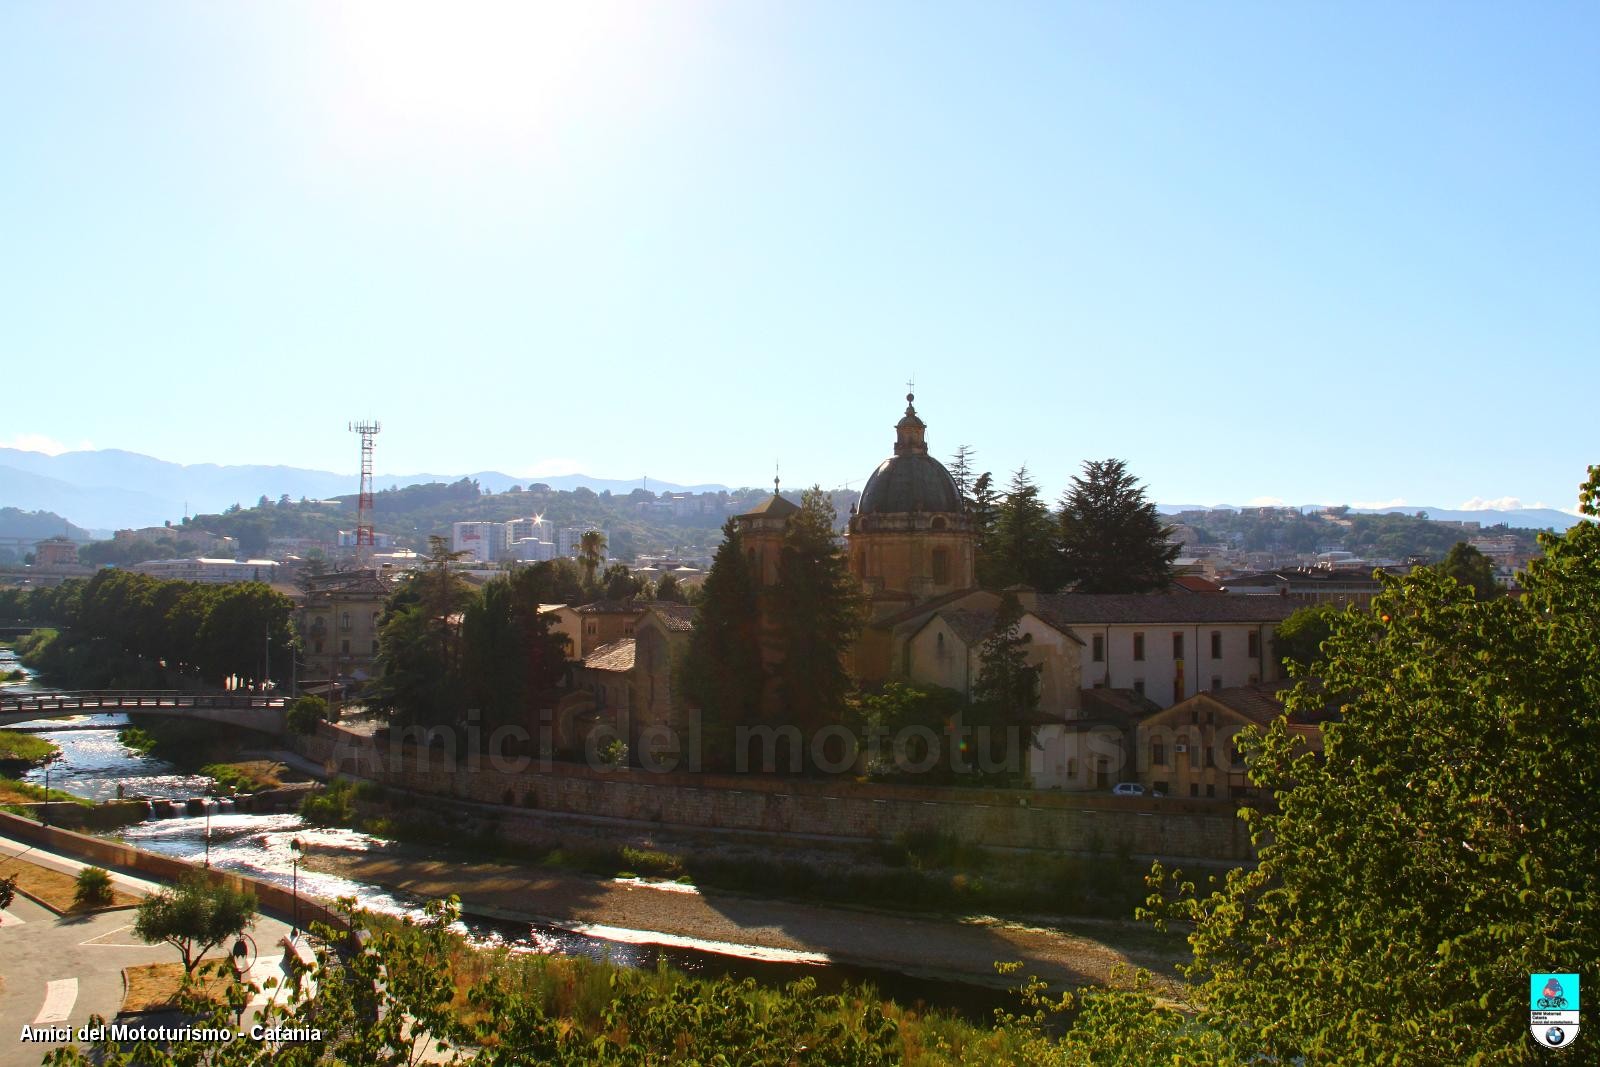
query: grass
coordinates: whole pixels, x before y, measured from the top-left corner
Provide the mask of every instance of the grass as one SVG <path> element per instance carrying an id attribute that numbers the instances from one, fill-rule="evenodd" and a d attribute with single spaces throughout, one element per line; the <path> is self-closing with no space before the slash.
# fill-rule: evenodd
<path id="1" fill-rule="evenodd" d="M 0 761 L 15 761 L 30 765 L 37 765 L 57 755 L 60 750 L 57 746 L 32 734 L 9 730 L 0 730 Z"/>
<path id="2" fill-rule="evenodd" d="M 75 876 L 38 865 L 20 857 L 13 857 L 0 862 L 0 874 L 7 877 L 16 876 L 16 889 L 57 914 L 85 914 L 138 904 L 140 898 L 114 886 L 107 902 L 91 906 L 79 906 L 76 901 L 78 880 Z"/>
<path id="3" fill-rule="evenodd" d="M 123 968 L 124 994 L 119 1014 L 129 1014 L 170 1010 L 176 1007 L 177 998 L 184 985 L 184 971 L 181 963 L 157 963 Z M 209 965 L 194 977 L 198 987 L 195 991 L 206 1000 L 216 1003 L 224 1003 L 226 991 L 235 979 L 229 973 L 203 973 L 209 969 Z"/>
<path id="4" fill-rule="evenodd" d="M 221 790 L 230 794 L 250 793 L 283 785 L 283 777 L 291 772 L 284 764 L 268 760 L 252 760 L 248 761 L 213 763 L 202 766 L 199 772 L 214 779 Z"/>
<path id="5" fill-rule="evenodd" d="M 0 777 L 0 808 L 20 814 L 31 815 L 31 810 L 19 805 L 45 800 L 67 802 L 86 807 L 94 807 L 94 802 L 57 789 L 50 789 L 47 798 L 43 787 L 9 778 Z"/>

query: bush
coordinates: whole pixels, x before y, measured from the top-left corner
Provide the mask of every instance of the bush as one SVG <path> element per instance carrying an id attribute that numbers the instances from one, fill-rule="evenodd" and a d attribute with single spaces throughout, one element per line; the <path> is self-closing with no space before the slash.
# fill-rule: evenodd
<path id="1" fill-rule="evenodd" d="M 305 695 L 298 698 L 289 705 L 285 721 L 287 727 L 293 733 L 305 735 L 315 732 L 317 725 L 322 722 L 331 721 L 332 711 L 327 701 L 319 696 Z"/>
<path id="2" fill-rule="evenodd" d="M 8 908 L 14 900 L 15 896 L 16 875 L 0 879 L 0 909 Z"/>
<path id="3" fill-rule="evenodd" d="M 307 796 L 301 805 L 301 815 L 307 822 L 321 826 L 349 826 L 354 818 L 354 787 L 348 780 L 336 779 L 320 794 Z"/>
<path id="4" fill-rule="evenodd" d="M 81 870 L 77 876 L 74 903 L 75 907 L 90 908 L 105 906 L 111 902 L 113 891 L 112 881 L 108 872 L 102 868 L 91 866 Z"/>

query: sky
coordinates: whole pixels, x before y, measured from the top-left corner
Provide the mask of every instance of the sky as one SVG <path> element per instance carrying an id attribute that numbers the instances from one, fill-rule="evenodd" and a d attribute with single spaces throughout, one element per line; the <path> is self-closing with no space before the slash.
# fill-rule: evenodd
<path id="1" fill-rule="evenodd" d="M 381 419 L 380 472 L 559 474 L 741 484 L 859 486 L 890 450 L 910 379 L 933 452 L 944 459 L 965 443 L 1002 483 L 1022 465 L 1053 500 L 1086 459 L 1121 457 L 1161 503 L 1535 504 L 1572 508 L 1586 464 L 1600 460 L 1592 413 L 1600 372 L 1600 4 L 1210 4 L 853 2 L 61 4 L 15 0 L 0 8 L 0 362 L 8 388 L 0 444 L 39 450 L 118 447 L 175 461 L 355 468 L 351 418 Z"/>

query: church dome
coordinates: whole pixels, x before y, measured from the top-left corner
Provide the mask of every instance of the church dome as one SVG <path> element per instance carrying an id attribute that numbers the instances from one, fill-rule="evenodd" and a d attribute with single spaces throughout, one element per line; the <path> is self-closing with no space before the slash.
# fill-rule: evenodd
<path id="1" fill-rule="evenodd" d="M 882 462 L 867 481 L 858 504 L 858 515 L 920 512 L 957 513 L 962 512 L 962 502 L 953 479 L 941 462 L 929 455 L 925 440 L 925 425 L 915 412 L 913 394 L 908 394 L 906 413 L 897 425 L 897 440 L 894 450 L 895 454 Z"/>

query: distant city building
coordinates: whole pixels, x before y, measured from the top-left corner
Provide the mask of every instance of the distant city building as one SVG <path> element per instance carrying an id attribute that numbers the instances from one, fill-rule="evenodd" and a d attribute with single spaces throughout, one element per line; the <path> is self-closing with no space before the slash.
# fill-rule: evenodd
<path id="1" fill-rule="evenodd" d="M 452 523 L 451 551 L 466 554 L 463 558 L 479 564 L 493 562 L 501 558 L 505 540 L 505 524 L 485 521 L 466 521 Z"/>
<path id="2" fill-rule="evenodd" d="M 356 531 L 339 530 L 337 536 L 337 546 L 341 548 L 356 548 Z M 387 549 L 393 547 L 393 540 L 392 535 L 380 532 L 373 532 L 373 547 L 380 549 Z"/>
<path id="3" fill-rule="evenodd" d="M 201 557 L 185 559 L 152 560 L 130 565 L 126 570 L 168 580 L 180 580 L 209 584 L 228 584 L 238 582 L 258 581 L 270 583 L 276 579 L 279 563 L 269 559 L 257 559 L 239 560 Z"/>
<path id="4" fill-rule="evenodd" d="M 556 547 L 553 542 L 527 537 L 512 542 L 505 551 L 504 558 L 520 562 L 544 562 L 556 559 Z"/>
<path id="5" fill-rule="evenodd" d="M 64 536 L 56 536 L 37 542 L 34 547 L 34 568 L 51 569 L 78 566 L 78 545 Z"/>

